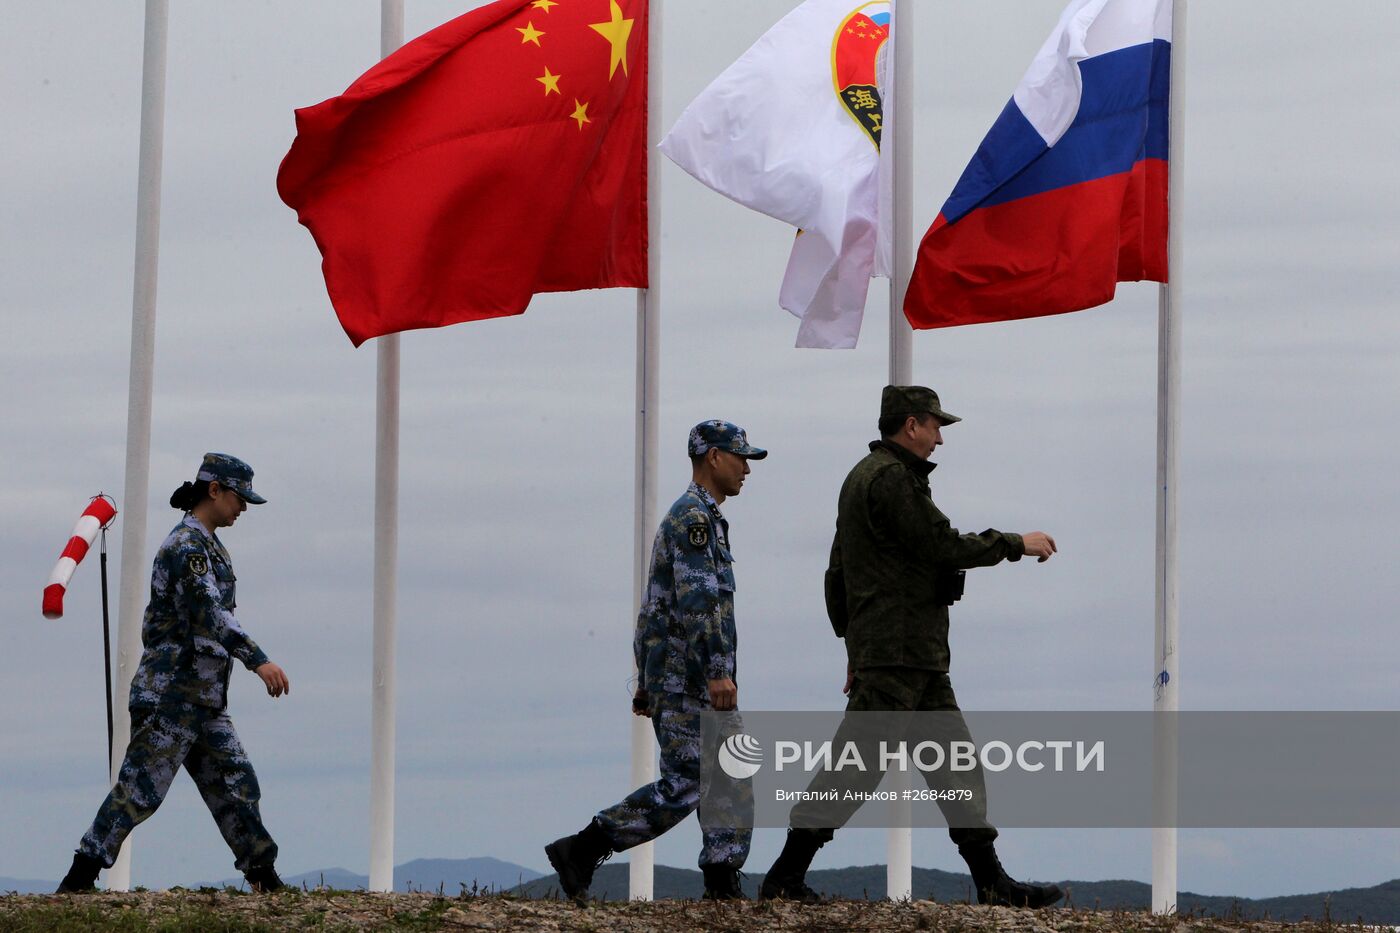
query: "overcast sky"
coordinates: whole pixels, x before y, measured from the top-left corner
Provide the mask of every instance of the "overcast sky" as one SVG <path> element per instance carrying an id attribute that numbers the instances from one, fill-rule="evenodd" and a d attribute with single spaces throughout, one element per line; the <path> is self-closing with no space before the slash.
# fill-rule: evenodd
<path id="1" fill-rule="evenodd" d="M 1191 5 L 1183 321 L 1180 676 L 1183 709 L 1396 709 L 1398 576 L 1391 569 L 1400 505 L 1394 425 L 1400 422 L 1400 334 L 1395 276 L 1400 257 L 1399 7 L 1389 3 L 1232 0 Z M 149 529 L 142 565 L 180 516 L 164 502 L 210 449 L 245 457 L 267 499 L 223 535 L 238 568 L 238 617 L 293 681 L 291 697 L 274 702 L 239 668 L 229 704 L 264 787 L 263 809 L 287 874 L 329 866 L 367 871 L 375 350 L 351 348 L 328 304 L 313 241 L 275 194 L 274 173 L 293 136 L 292 110 L 339 93 L 378 57 L 378 2 L 227 3 L 184 1 L 171 9 Z M 524 316 L 404 336 L 396 859 L 491 855 L 547 871 L 541 847 L 628 792 L 635 296 L 621 290 L 540 297 Z M 107 789 L 96 555 L 77 571 L 63 621 L 40 618 L 41 587 L 88 496 L 123 491 L 143 3 L 23 3 L 0 36 L 2 337 L 0 341 L 0 613 L 10 627 L 0 678 L 0 876 L 57 879 Z M 953 680 L 964 708 L 1147 709 L 1152 699 L 1157 286 L 1125 284 L 1111 306 L 1074 315 L 916 334 L 913 373 L 966 420 L 946 432 L 933 494 L 958 527 L 1052 532 L 1058 557 L 974 572 L 953 618 Z M 719 197 L 662 162 L 661 508 L 687 484 L 684 437 L 698 419 L 730 418 L 771 452 L 726 510 L 736 557 L 742 707 L 753 709 L 840 709 L 845 654 L 823 616 L 820 588 L 839 482 L 872 437 L 887 364 L 887 288 L 874 282 L 858 350 L 795 351 L 796 322 L 775 304 L 792 231 Z M 1058 16 L 1061 0 L 918 0 L 915 224 L 922 234 Z M 1194 892 L 1266 895 L 1374 884 L 1400 876 L 1400 832 L 1182 831 L 1179 883 Z M 692 97 L 794 4 L 789 0 L 668 0 L 662 53 L 667 127 Z M 154 886 L 231 876 L 232 860 L 188 778 L 181 776 L 161 812 L 135 834 L 134 883 Z M 1147 831 L 1005 831 L 1000 846 L 1009 871 L 1038 878 L 1150 878 Z M 882 831 L 843 832 L 818 858 L 821 868 L 885 861 Z M 406 34 L 416 36 L 473 3 L 408 0 Z M 658 843 L 657 863 L 693 867 L 699 834 L 692 821 Z M 943 832 L 916 832 L 915 865 L 962 870 Z M 766 870 L 782 834 L 759 830 L 750 868 Z M 115 603 L 120 519 L 111 543 Z"/>

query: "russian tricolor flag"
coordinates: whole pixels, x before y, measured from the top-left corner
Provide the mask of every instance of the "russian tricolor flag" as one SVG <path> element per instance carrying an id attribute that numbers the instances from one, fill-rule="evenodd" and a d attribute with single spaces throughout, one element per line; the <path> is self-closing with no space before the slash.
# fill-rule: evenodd
<path id="1" fill-rule="evenodd" d="M 1111 300 L 1118 281 L 1167 281 L 1167 168 L 1171 0 L 1072 0 L 922 241 L 903 310 L 914 328 L 930 328 L 1041 316 L 1089 308 Z"/>

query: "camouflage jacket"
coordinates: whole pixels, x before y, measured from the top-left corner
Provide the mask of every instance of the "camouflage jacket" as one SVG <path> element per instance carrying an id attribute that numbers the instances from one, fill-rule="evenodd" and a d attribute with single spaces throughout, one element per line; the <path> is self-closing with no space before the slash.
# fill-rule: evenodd
<path id="1" fill-rule="evenodd" d="M 992 565 L 1004 560 L 1018 560 L 1025 553 L 1020 535 L 988 529 L 980 534 L 961 534 L 932 501 L 928 476 L 936 466 L 891 442 L 872 441 L 869 454 L 850 471 L 840 492 L 836 532 L 832 548 L 831 569 L 844 575 L 848 624 L 845 637 L 850 665 L 857 670 L 872 667 L 905 667 L 947 672 L 950 659 L 948 642 L 949 612 L 935 585 L 940 572 Z"/>
<path id="2" fill-rule="evenodd" d="M 191 515 L 186 515 L 161 545 L 154 562 L 150 601 L 144 615 L 142 632 L 143 654 L 131 685 L 129 704 L 132 708 L 186 705 L 224 709 L 232 660 L 236 658 L 252 671 L 269 659 L 241 627 L 233 614 L 235 606 L 235 577 L 229 556 L 221 541 Z"/>
<path id="3" fill-rule="evenodd" d="M 734 578 L 727 523 L 710 493 L 693 482 L 662 520 L 655 539 L 649 576 L 634 637 L 634 652 L 641 687 L 651 693 L 683 694 L 708 700 L 707 680 L 735 677 L 737 635 L 734 616 Z"/>

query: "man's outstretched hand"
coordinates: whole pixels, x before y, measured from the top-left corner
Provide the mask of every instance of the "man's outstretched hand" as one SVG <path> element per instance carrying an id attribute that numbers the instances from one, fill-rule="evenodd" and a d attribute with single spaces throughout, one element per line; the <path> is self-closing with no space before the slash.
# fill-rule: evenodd
<path id="1" fill-rule="evenodd" d="M 1023 546 L 1026 555 L 1036 557 L 1039 562 L 1045 562 L 1058 551 L 1053 538 L 1044 532 L 1035 531 L 1023 534 Z"/>

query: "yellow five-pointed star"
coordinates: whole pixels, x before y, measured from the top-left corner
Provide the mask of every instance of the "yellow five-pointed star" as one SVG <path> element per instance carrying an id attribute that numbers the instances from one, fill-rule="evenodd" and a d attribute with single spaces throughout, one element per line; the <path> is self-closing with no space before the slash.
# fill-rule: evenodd
<path id="1" fill-rule="evenodd" d="M 535 79 L 544 85 L 546 97 L 551 93 L 560 94 L 558 83 L 560 75 L 551 73 L 546 66 L 544 75 Z"/>
<path id="2" fill-rule="evenodd" d="M 575 111 L 570 117 L 578 122 L 578 127 L 581 131 L 584 124 L 592 122 L 587 115 L 587 109 L 589 105 L 587 102 L 582 102 L 575 100 L 576 107 Z"/>
<path id="3" fill-rule="evenodd" d="M 527 22 L 527 26 L 523 28 L 516 27 L 517 31 L 522 32 L 522 43 L 531 42 L 540 47 L 539 37 L 544 35 L 545 33 L 534 28 L 532 22 Z"/>
<path id="4" fill-rule="evenodd" d="M 541 9 L 548 13 L 550 12 L 551 7 L 558 4 L 557 0 L 536 0 L 532 4 L 533 8 Z"/>
<path id="5" fill-rule="evenodd" d="M 627 55 L 627 44 L 634 23 L 634 19 L 623 19 L 621 10 L 617 0 L 610 0 L 611 21 L 589 25 L 610 43 L 611 52 L 609 77 L 612 78 L 619 63 L 623 66 L 624 74 L 628 74 Z"/>

